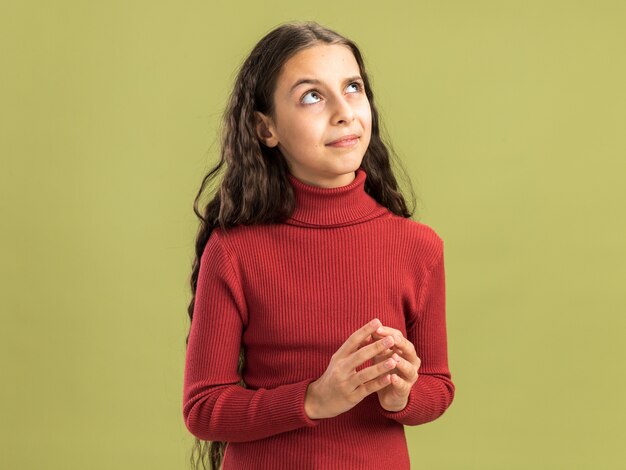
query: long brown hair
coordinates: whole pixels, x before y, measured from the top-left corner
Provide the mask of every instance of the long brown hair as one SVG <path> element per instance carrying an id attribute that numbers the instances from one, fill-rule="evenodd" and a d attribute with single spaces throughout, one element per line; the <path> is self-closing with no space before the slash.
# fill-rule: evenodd
<path id="1" fill-rule="evenodd" d="M 194 203 L 194 211 L 200 221 L 195 247 L 195 255 L 190 282 L 192 295 L 188 308 L 190 323 L 193 319 L 197 282 L 202 254 L 213 229 L 219 226 L 224 231 L 233 226 L 284 222 L 295 208 L 295 198 L 287 176 L 288 166 L 278 147 L 267 147 L 261 144 L 255 131 L 255 110 L 275 118 L 273 96 L 279 74 L 284 63 L 299 51 L 318 44 L 342 44 L 351 49 L 358 64 L 371 110 L 372 121 L 370 142 L 361 164 L 367 175 L 365 191 L 392 212 L 406 218 L 411 217 L 416 209 L 409 210 L 399 188 L 391 166 L 391 155 L 408 180 L 400 161 L 381 139 L 379 116 L 361 52 L 353 41 L 313 21 L 284 23 L 269 32 L 255 46 L 240 68 L 227 106 L 224 112 L 220 130 L 221 147 L 219 161 L 204 178 Z M 198 469 L 201 462 L 204 469 L 220 470 L 227 443 L 216 441 L 203 441 L 196 438 L 191 457 L 192 468 Z M 201 196 L 208 184 L 224 165 L 225 170 L 219 186 L 201 213 L 198 208 Z M 245 362 L 243 346 L 240 351 L 238 368 L 240 378 Z M 409 183 L 413 204 L 416 197 Z M 247 388 L 242 377 L 238 385 Z M 185 341 L 188 345 L 189 333 Z"/>

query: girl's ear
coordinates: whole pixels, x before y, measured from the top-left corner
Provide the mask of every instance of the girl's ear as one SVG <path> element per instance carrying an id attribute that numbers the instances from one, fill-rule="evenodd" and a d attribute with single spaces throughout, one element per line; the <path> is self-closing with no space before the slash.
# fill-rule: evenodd
<path id="1" fill-rule="evenodd" d="M 273 126 L 270 118 L 259 112 L 255 110 L 256 124 L 256 132 L 258 139 L 268 147 L 273 147 L 278 144 L 278 140 L 273 131 Z"/>

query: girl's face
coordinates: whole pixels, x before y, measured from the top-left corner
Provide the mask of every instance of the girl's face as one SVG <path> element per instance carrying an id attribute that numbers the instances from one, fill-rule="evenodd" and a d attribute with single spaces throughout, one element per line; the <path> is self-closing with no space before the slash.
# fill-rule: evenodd
<path id="1" fill-rule="evenodd" d="M 336 187 L 346 185 L 353 181 L 355 174 L 369 145 L 371 134 L 371 109 L 365 92 L 358 65 L 351 50 L 345 45 L 315 45 L 297 53 L 285 63 L 278 78 L 274 95 L 275 119 L 257 112 L 257 133 L 261 141 L 269 147 L 278 147 L 286 160 L 291 174 L 306 183 L 322 187 Z M 341 146 L 328 144 L 349 135 L 356 135 L 356 139 Z"/>

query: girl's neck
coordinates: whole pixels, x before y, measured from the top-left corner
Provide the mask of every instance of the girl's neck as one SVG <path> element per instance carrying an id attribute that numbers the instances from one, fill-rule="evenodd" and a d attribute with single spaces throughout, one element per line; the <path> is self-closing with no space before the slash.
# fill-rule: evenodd
<path id="1" fill-rule="evenodd" d="M 308 184 L 298 179 L 293 174 L 288 174 L 289 180 L 293 187 L 296 199 L 296 207 L 293 213 L 286 223 L 292 225 L 315 227 L 323 228 L 350 225 L 372 219 L 388 212 L 387 208 L 381 205 L 365 191 L 364 187 L 367 176 L 363 168 L 358 167 L 354 180 L 348 185 L 332 188 L 325 188 Z"/>

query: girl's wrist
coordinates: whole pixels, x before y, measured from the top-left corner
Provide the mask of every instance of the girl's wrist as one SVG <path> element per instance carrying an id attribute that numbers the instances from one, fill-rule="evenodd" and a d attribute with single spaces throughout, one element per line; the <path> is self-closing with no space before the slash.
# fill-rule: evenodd
<path id="1" fill-rule="evenodd" d="M 304 406 L 305 413 L 309 419 L 316 420 L 322 418 L 319 416 L 315 391 L 315 382 L 311 382 L 307 387 L 307 391 L 305 395 L 305 399 Z"/>
<path id="2" fill-rule="evenodd" d="M 383 407 L 386 411 L 391 412 L 397 412 L 401 411 L 405 409 L 408 403 L 408 397 L 401 405 L 388 408 L 384 406 Z"/>

